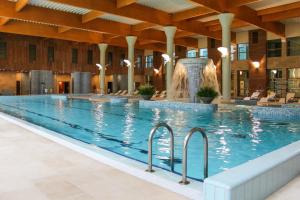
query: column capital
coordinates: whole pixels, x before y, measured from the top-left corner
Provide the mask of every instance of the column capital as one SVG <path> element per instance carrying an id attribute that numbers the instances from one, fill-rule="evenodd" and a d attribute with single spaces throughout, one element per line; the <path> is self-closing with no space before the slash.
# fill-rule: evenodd
<path id="1" fill-rule="evenodd" d="M 221 15 L 220 13 L 218 17 L 220 22 L 220 23 L 222 27 L 231 27 L 231 24 L 234 18 L 234 14 L 232 13 L 221 13 Z"/>
<path id="2" fill-rule="evenodd" d="M 167 38 L 174 38 L 177 28 L 176 26 L 165 26 L 164 29 L 165 35 L 166 33 Z"/>
<path id="3" fill-rule="evenodd" d="M 137 36 L 126 36 L 126 39 L 128 46 L 131 45 L 133 45 L 134 46 L 137 39 Z"/>
<path id="4" fill-rule="evenodd" d="M 105 43 L 101 43 L 99 44 L 98 45 L 98 46 L 100 50 L 101 51 L 105 51 L 108 46 L 109 45 Z"/>

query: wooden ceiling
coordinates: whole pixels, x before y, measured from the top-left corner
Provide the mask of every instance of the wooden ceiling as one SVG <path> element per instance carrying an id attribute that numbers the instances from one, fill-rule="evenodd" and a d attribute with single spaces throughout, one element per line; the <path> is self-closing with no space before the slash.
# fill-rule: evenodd
<path id="1" fill-rule="evenodd" d="M 300 2 L 293 2 L 275 6 L 269 5 L 268 8 L 260 9 L 253 9 L 253 4 L 271 0 L 168 0 L 160 1 L 166 8 L 170 8 L 168 13 L 165 9 L 154 8 L 160 2 L 157 0 L 152 0 L 156 5 L 151 6 L 150 0 L 146 6 L 143 0 L 0 0 L 0 32 L 28 35 L 69 40 L 81 42 L 96 43 L 106 43 L 114 45 L 127 47 L 125 37 L 129 35 L 136 35 L 138 38 L 137 48 L 154 49 L 152 50 L 164 51 L 166 38 L 162 28 L 164 26 L 172 25 L 178 28 L 175 38 L 175 43 L 178 45 L 197 48 L 198 44 L 197 37 L 205 36 L 217 39 L 221 39 L 221 27 L 217 18 L 218 13 L 228 12 L 236 14 L 232 25 L 232 29 L 252 25 L 283 37 L 285 36 L 285 25 L 279 21 L 290 18 L 300 17 Z M 176 3 L 178 12 L 172 13 L 172 2 Z"/>

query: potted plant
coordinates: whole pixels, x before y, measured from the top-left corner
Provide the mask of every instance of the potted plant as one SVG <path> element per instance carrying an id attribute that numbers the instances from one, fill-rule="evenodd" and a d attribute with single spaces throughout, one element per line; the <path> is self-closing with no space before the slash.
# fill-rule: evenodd
<path id="1" fill-rule="evenodd" d="M 139 90 L 139 94 L 141 95 L 144 100 L 150 100 L 153 95 L 155 92 L 155 90 L 153 86 L 148 84 L 140 86 L 138 90 Z"/>
<path id="2" fill-rule="evenodd" d="M 202 87 L 197 93 L 197 95 L 203 103 L 210 104 L 213 100 L 215 98 L 218 96 L 218 93 L 214 88 L 210 87 Z"/>

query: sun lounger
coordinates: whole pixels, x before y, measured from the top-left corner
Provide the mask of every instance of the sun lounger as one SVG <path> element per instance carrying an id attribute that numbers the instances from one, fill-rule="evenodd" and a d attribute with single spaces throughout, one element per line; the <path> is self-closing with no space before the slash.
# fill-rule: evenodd
<path id="1" fill-rule="evenodd" d="M 255 92 L 254 91 L 250 97 L 246 97 L 242 100 L 258 100 L 261 93 L 258 91 Z"/>

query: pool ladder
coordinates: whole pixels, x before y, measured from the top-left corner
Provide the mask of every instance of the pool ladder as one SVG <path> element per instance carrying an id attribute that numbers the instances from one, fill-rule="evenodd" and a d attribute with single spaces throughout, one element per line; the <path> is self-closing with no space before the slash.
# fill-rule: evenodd
<path id="1" fill-rule="evenodd" d="M 168 131 L 170 135 L 171 142 L 170 149 L 170 159 L 171 171 L 175 170 L 174 169 L 174 134 L 172 128 L 167 124 L 163 122 L 161 122 L 156 125 L 155 126 L 150 132 L 148 142 L 148 168 L 146 171 L 150 172 L 154 172 L 153 168 L 152 167 L 152 155 L 153 139 L 156 132 L 160 127 L 165 127 Z"/>
<path id="2" fill-rule="evenodd" d="M 190 183 L 187 179 L 187 155 L 189 141 L 193 134 L 197 132 L 201 133 L 202 137 L 203 137 L 204 149 L 204 179 L 208 177 L 208 139 L 204 129 L 195 127 L 190 130 L 186 136 L 184 140 L 183 149 L 183 160 L 182 165 L 183 163 L 182 172 L 182 180 L 178 183 L 185 185 L 189 184 Z M 171 137 L 170 152 L 170 159 L 171 171 L 174 171 L 174 134 L 172 128 L 167 124 L 163 122 L 161 122 L 153 127 L 149 134 L 148 147 L 148 168 L 146 171 L 150 172 L 154 172 L 152 165 L 152 150 L 153 138 L 158 128 L 163 127 L 167 128 L 168 132 L 169 132 Z"/>

